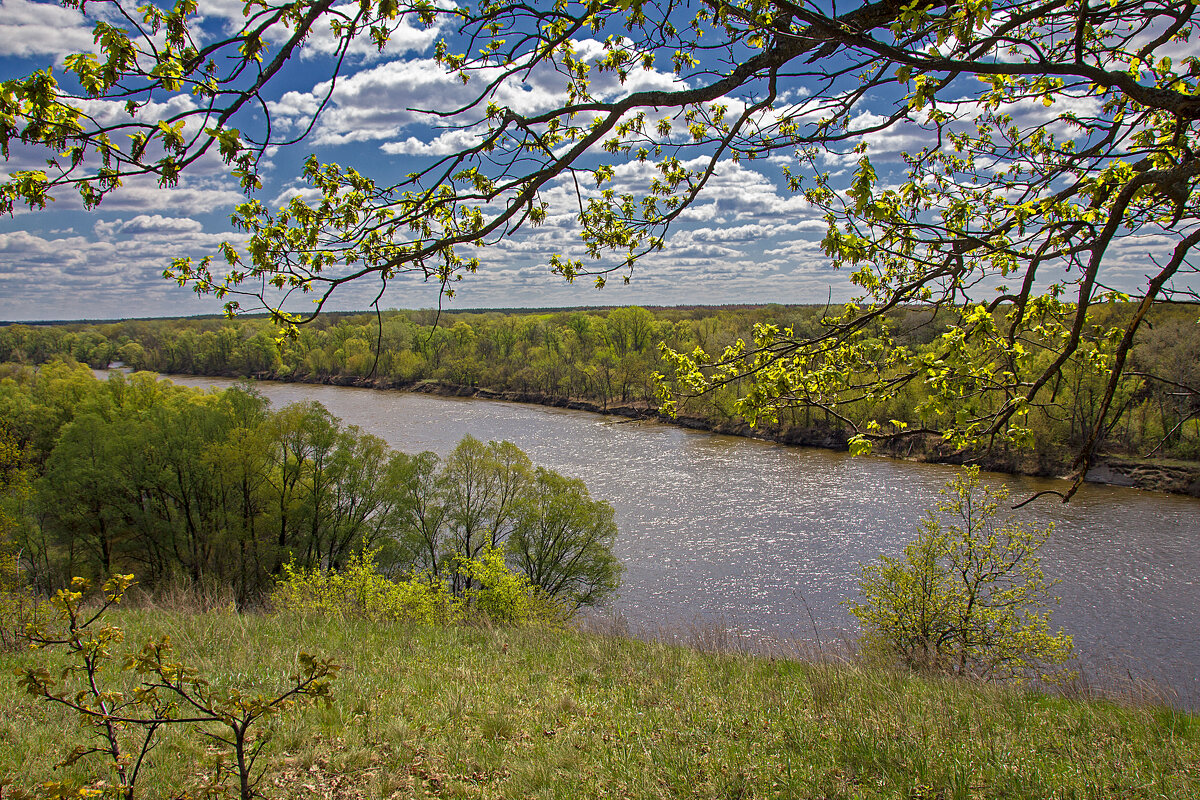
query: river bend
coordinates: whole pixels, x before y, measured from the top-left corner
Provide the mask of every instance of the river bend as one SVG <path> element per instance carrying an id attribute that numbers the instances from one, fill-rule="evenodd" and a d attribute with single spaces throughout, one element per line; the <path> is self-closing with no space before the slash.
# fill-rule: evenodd
<path id="1" fill-rule="evenodd" d="M 753 640 L 813 639 L 814 620 L 822 638 L 853 637 L 854 622 L 840 602 L 854 595 L 858 563 L 897 553 L 914 534 L 916 520 L 955 471 L 951 467 L 878 458 L 851 458 L 845 454 L 688 430 L 670 425 L 531 405 L 333 386 L 264 382 L 256 385 L 276 408 L 300 400 L 318 400 L 340 419 L 379 436 L 399 451 L 448 453 L 464 435 L 514 442 L 538 464 L 584 480 L 594 496 L 613 504 L 620 532 L 616 550 L 627 571 L 613 610 L 633 627 L 668 634 L 719 625 Z M 1043 568 L 1063 600 L 1054 621 L 1072 633 L 1086 669 L 1094 674 L 1133 675 L 1162 687 L 1182 706 L 1200 707 L 1200 500 L 1117 487 L 1085 485 L 1068 506 L 1051 498 L 1037 501 L 1020 512 L 1025 520 L 1056 525 L 1043 550 Z M 1062 482 L 986 473 L 988 483 L 1008 482 L 1015 498 L 1062 486 Z M 172 376 L 175 383 L 227 387 L 229 380 Z"/>

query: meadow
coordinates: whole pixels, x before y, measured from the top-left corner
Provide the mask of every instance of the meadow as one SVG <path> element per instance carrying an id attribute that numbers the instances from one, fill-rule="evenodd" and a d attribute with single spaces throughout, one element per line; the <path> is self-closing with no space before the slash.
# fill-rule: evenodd
<path id="1" fill-rule="evenodd" d="M 109 612 L 126 636 L 123 649 L 168 633 L 180 659 L 220 686 L 270 691 L 285 685 L 303 650 L 340 663 L 331 705 L 299 708 L 271 719 L 258 791 L 273 798 L 887 798 L 1200 798 L 1200 719 L 1162 706 L 1070 697 L 1022 688 L 922 676 L 848 663 L 802 661 L 695 648 L 546 626 L 432 625 L 235 612 L 230 605 L 205 611 L 160 604 Z M 62 663 L 60 654 L 16 650 L 0 654 L 0 797 L 30 797 L 47 781 L 67 781 L 76 787 L 102 787 L 110 777 L 102 759 L 92 755 L 69 767 L 55 767 L 72 748 L 89 742 L 77 716 L 29 696 L 18 687 L 15 668 Z M 138 797 L 203 797 L 221 751 L 201 730 L 167 729 L 139 782 Z"/>

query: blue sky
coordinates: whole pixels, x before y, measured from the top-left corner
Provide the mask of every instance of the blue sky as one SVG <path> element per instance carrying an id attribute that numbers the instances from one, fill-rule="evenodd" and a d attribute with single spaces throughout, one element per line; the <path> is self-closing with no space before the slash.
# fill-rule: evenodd
<path id="1" fill-rule="evenodd" d="M 567 286 L 546 267 L 550 254 L 582 252 L 571 213 L 555 214 L 547 224 L 477 252 L 484 264 L 477 274 L 464 277 L 448 307 L 538 307 L 568 305 L 818 302 L 850 296 L 844 276 L 830 271 L 813 240 L 824 226 L 810 208 L 778 186 L 779 164 L 754 167 L 730 165 L 717 175 L 709 193 L 670 237 L 667 251 L 638 265 L 629 286 L 615 280 L 599 291 L 588 280 Z M 215 159 L 186 175 L 177 189 L 160 189 L 151 181 L 132 181 L 89 213 L 66 191 L 44 211 L 22 211 L 0 221 L 0 319 L 17 320 L 127 317 L 209 313 L 221 307 L 163 279 L 161 273 L 172 257 L 213 255 L 221 241 L 240 241 L 228 222 L 229 211 L 243 196 Z M 295 176 L 309 152 L 382 179 L 410 172 L 415 159 L 445 153 L 470 134 L 436 129 L 408 108 L 446 104 L 469 93 L 431 60 L 436 31 L 402 27 L 381 56 L 364 46 L 353 59 L 333 93 L 333 101 L 305 143 L 273 153 L 258 198 L 273 208 L 304 188 Z M 92 49 L 91 22 L 76 10 L 28 0 L 0 0 L 0 75 L 8 79 L 62 60 L 67 53 Z M 275 120 L 298 126 L 304 123 L 327 78 L 327 41 L 315 36 L 273 97 Z M 427 307 L 437 304 L 437 286 L 398 278 L 381 301 L 381 307 Z M 543 107 L 558 100 L 557 87 L 532 80 L 513 87 L 505 99 L 517 107 Z M 377 284 L 339 291 L 334 308 L 363 308 L 373 299 Z M 665 88 L 671 84 L 667 74 L 637 71 L 626 88 Z M 230 15 L 240 13 L 242 3 L 224 0 L 201 5 Z M 6 172 L 37 163 L 15 149 Z M 628 167 L 617 177 L 637 180 L 646 167 Z M 579 47 L 599 52 L 599 44 L 582 39 Z"/>
<path id="2" fill-rule="evenodd" d="M 458 284 L 450 308 L 641 304 L 804 303 L 847 300 L 853 293 L 844 273 L 831 270 L 817 243 L 825 227 L 819 213 L 781 186 L 781 170 L 790 160 L 776 157 L 762 161 L 725 164 L 668 237 L 665 251 L 639 263 L 628 286 L 614 280 L 598 292 L 586 279 L 570 286 L 550 273 L 547 263 L 553 253 L 579 257 L 582 248 L 575 220 L 574 196 L 564 180 L 544 193 L 552 208 L 548 221 L 477 252 L 483 267 Z M 244 196 L 216 157 L 187 172 L 177 188 L 161 189 L 151 180 L 131 181 L 89 213 L 70 192 L 62 192 L 48 209 L 0 219 L 0 320 L 108 318 L 194 314 L 217 312 L 221 305 L 161 278 L 172 257 L 214 255 L 222 241 L 241 241 L 228 222 L 231 209 Z M 437 127 L 412 108 L 439 107 L 466 100 L 473 90 L 442 71 L 432 59 L 432 46 L 441 31 L 401 27 L 381 55 L 365 43 L 352 54 L 325 112 L 304 143 L 270 153 L 257 198 L 274 209 L 305 188 L 295 177 L 310 152 L 387 182 L 412 170 L 415 163 L 453 151 L 472 134 Z M 91 19 L 55 3 L 0 0 L 0 77 L 15 77 L 62 60 L 65 54 L 92 49 Z M 316 33 L 269 96 L 275 124 L 294 131 L 303 128 L 327 86 L 331 37 Z M 497 99 L 520 110 L 544 109 L 560 101 L 561 85 L 554 75 L 533 74 L 504 88 Z M 1147 249 L 1135 240 L 1122 245 L 1109 274 L 1110 284 L 1129 290 L 1145 283 Z M 379 304 L 385 308 L 427 308 L 438 303 L 437 286 L 397 277 Z M 899 152 L 924 145 L 920 130 L 898 128 L 874 138 L 871 149 L 876 163 L 897 165 Z M 636 69 L 622 88 L 610 77 L 598 76 L 598 93 L 676 86 L 670 74 Z M 374 299 L 378 283 L 340 289 L 329 309 L 363 309 Z M 241 0 L 200 0 L 214 30 L 241 16 Z M 650 178 L 648 165 L 619 166 L 615 184 L 636 187 Z M 854 159 L 827 155 L 819 164 L 836 178 L 851 171 Z M 29 153 L 15 148 L 6 172 L 41 164 Z M 580 38 L 577 52 L 599 56 L 600 43 Z M 166 105 L 188 102 L 178 97 L 165 100 Z"/>

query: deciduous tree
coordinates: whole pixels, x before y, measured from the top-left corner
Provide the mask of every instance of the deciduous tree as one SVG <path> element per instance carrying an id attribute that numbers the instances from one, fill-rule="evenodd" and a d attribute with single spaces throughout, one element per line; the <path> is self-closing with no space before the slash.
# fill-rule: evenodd
<path id="1" fill-rule="evenodd" d="M 551 595 L 568 600 L 576 607 L 601 605 L 618 588 L 623 568 L 612 552 L 617 533 L 612 507 L 605 502 L 592 499 L 582 481 L 539 467 L 525 495 L 519 501 L 514 529 L 509 548 L 515 567 L 526 575 L 532 584 L 538 586 Z"/>
<path id="2" fill-rule="evenodd" d="M 311 158 L 302 171 L 307 190 L 276 211 L 253 198 L 237 208 L 236 222 L 250 237 L 246 250 L 227 245 L 218 259 L 177 260 L 170 277 L 228 300 L 233 311 L 249 298 L 289 324 L 305 321 L 283 308 L 292 293 L 316 292 L 316 312 L 340 285 L 416 272 L 449 287 L 478 263 L 461 246 L 492 242 L 573 206 L 588 258 L 552 257 L 549 267 L 567 279 L 629 272 L 638 259 L 665 247 L 667 235 L 725 164 L 766 158 L 782 165 L 782 181 L 825 217 L 824 250 L 832 265 L 850 269 L 863 298 L 829 316 L 816 334 L 765 326 L 751 342 L 723 353 L 679 355 L 675 367 L 680 392 L 702 391 L 751 375 L 740 406 L 744 414 L 772 416 L 783 405 L 809 403 L 836 415 L 844 405 L 923 381 L 934 395 L 927 428 L 963 446 L 1029 440 L 1029 408 L 1055 402 L 1053 387 L 1065 363 L 1080 358 L 1108 377 L 1091 430 L 1079 448 L 1078 473 L 1086 471 L 1108 419 L 1136 333 L 1154 302 L 1196 301 L 1194 248 L 1200 243 L 1199 158 L 1200 62 L 1190 51 L 1196 3 L 976 0 L 860 0 L 847 6 L 780 0 L 686 4 L 665 0 L 457 4 L 388 0 L 347 5 L 320 0 L 250 2 L 238 23 L 210 31 L 195 0 L 131 8 L 120 0 L 96 1 L 97 54 L 67 56 L 62 83 L 47 69 L 4 83 L 0 95 L 0 148 L 47 151 L 49 168 L 16 172 L 0 186 L 0 209 L 42 206 L 67 189 L 93 207 L 132 176 L 149 175 L 169 186 L 210 151 L 220 155 L 248 192 L 257 187 L 264 153 L 296 140 L 271 121 L 272 88 L 285 80 L 307 38 L 332 32 L 330 78 L 335 78 L 347 52 L 367 41 L 381 48 L 401 23 L 437 27 L 437 63 L 477 89 L 471 103 L 428 110 L 427 119 L 471 131 L 459 150 L 431 159 L 398 180 Z M 952 327 L 930 354 L 896 344 L 883 313 L 904 306 L 942 306 Z M 506 104 L 506 91 L 534 73 L 558 76 L 559 101 L 531 111 Z M 1129 297 L 1129 313 L 1097 326 L 1089 312 L 1097 303 Z M 1133 252 L 1146 278 L 1117 284 L 1113 263 Z M 886 167 L 888 139 L 908 142 L 899 170 Z M 863 427 L 856 444 L 917 431 Z M 645 182 L 625 180 L 623 164 L 645 164 Z M 628 81 L 642 70 L 661 76 L 650 90 Z M 604 40 L 598 56 L 580 47 L 585 35 Z M 177 94 L 193 98 L 164 112 L 162 102 Z M 562 187 L 570 205 L 551 205 Z"/>

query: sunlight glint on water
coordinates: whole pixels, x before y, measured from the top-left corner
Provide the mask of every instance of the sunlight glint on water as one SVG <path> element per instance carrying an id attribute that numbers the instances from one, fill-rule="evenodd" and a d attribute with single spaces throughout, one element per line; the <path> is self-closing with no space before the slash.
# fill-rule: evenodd
<path id="1" fill-rule="evenodd" d="M 258 385 L 277 407 L 306 398 L 320 401 L 339 417 L 381 437 L 399 451 L 448 453 L 463 435 L 514 441 L 538 464 L 584 479 L 593 495 L 614 505 L 620 531 L 617 552 L 627 569 L 617 609 L 635 627 L 682 627 L 708 619 L 750 634 L 809 639 L 813 630 L 802 597 L 826 635 L 852 631 L 852 620 L 839 602 L 854 594 L 857 565 L 885 552 L 894 555 L 914 533 L 916 520 L 953 473 L 953 468 L 795 448 L 577 412 L 535 406 L 326 386 L 266 383 Z M 1058 589 L 1063 601 L 1055 620 L 1075 636 L 1077 648 L 1092 661 L 1168 683 L 1191 706 L 1200 699 L 1200 501 L 1112 487 L 1085 486 L 1067 507 L 1047 498 L 1026 509 L 1026 518 L 1057 525 L 1043 552 L 1046 575 L 1063 581 Z M 1016 498 L 1061 483 L 988 474 L 989 482 L 1008 481 Z M 226 386 L 233 382 L 203 378 L 173 378 L 181 384 Z"/>

